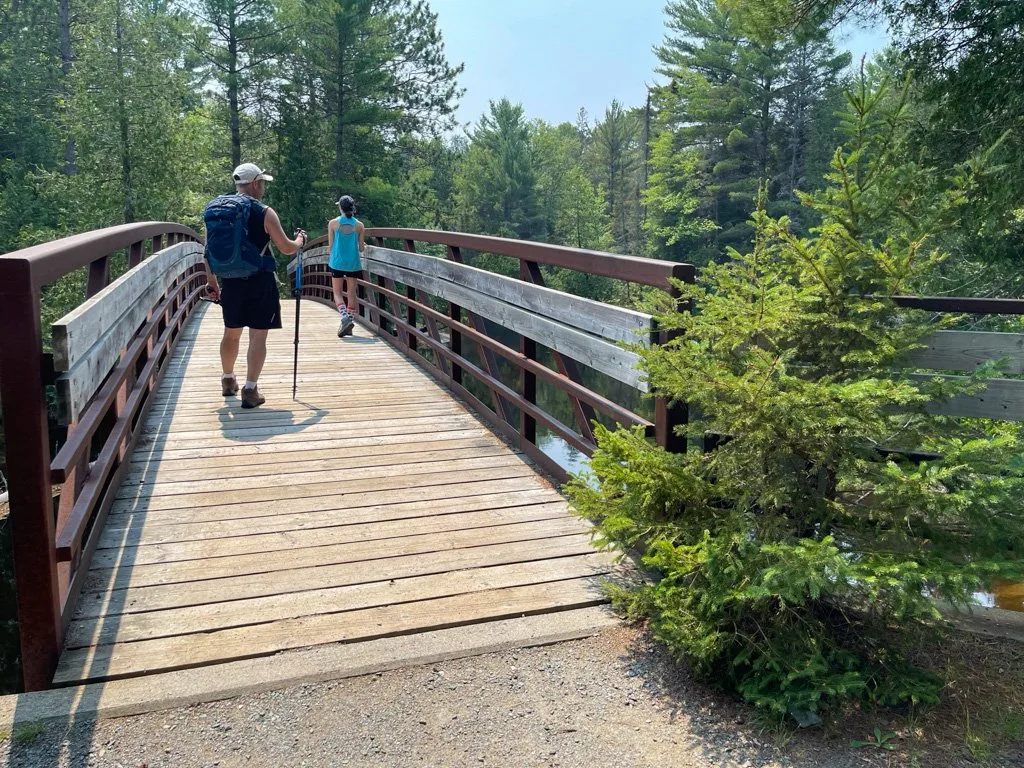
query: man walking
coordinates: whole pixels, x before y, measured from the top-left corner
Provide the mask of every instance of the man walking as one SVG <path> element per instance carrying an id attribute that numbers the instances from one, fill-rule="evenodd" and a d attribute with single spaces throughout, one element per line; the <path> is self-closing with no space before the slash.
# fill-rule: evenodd
<path id="1" fill-rule="evenodd" d="M 224 396 L 234 395 L 239 390 L 234 371 L 243 328 L 249 328 L 246 379 L 241 391 L 242 408 L 251 409 L 264 404 L 265 398 L 258 392 L 257 383 L 266 359 L 268 330 L 281 328 L 281 310 L 276 277 L 276 266 L 271 243 L 286 255 L 291 255 L 306 244 L 307 238 L 304 231 L 297 229 L 294 241 L 286 236 L 276 212 L 261 202 L 267 184 L 274 178 L 254 164 L 245 162 L 233 171 L 236 194 L 219 197 L 208 205 L 204 214 L 207 231 L 208 295 L 221 304 L 225 329 L 220 348 L 222 364 L 222 391 Z"/>

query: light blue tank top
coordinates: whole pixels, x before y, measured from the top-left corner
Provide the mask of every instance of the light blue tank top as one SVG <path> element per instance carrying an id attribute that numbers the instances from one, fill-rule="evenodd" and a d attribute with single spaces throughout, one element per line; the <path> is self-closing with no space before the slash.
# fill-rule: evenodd
<path id="1" fill-rule="evenodd" d="M 340 227 L 335 231 L 329 263 L 330 268 L 341 271 L 358 271 L 362 269 L 359 251 L 359 236 L 357 227 L 358 221 L 355 217 L 340 216 L 336 219 Z"/>

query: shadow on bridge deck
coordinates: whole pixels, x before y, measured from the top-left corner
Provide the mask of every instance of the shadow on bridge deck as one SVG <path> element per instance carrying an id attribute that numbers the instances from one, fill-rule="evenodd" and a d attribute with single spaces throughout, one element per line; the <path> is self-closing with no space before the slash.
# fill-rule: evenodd
<path id="1" fill-rule="evenodd" d="M 298 403 L 291 400 L 292 314 L 286 303 L 284 330 L 271 334 L 269 359 L 259 385 L 268 402 L 258 410 L 241 411 L 238 399 L 219 394 L 219 310 L 198 311 L 176 349 L 102 536 L 54 681 L 57 686 L 90 685 L 76 693 L 81 708 L 107 714 L 123 714 L 267 688 L 582 636 L 611 622 L 595 583 L 613 570 L 609 556 L 593 552 L 588 527 L 569 514 L 564 499 L 524 458 L 497 438 L 426 373 L 363 329 L 344 341 L 336 337 L 336 314 L 311 302 L 303 310 Z"/>

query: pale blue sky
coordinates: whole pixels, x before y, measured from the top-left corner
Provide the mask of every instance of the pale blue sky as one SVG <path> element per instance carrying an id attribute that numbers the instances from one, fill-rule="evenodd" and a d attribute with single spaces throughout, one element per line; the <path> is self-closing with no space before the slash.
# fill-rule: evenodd
<path id="1" fill-rule="evenodd" d="M 581 106 L 594 118 L 602 115 L 606 106 L 615 98 L 630 107 L 643 103 L 646 85 L 654 83 L 657 60 L 652 50 L 665 36 L 663 0 L 557 0 L 429 0 L 438 17 L 449 61 L 466 63 L 461 85 L 467 90 L 457 115 L 460 123 L 475 123 L 488 108 L 488 101 L 505 97 L 523 104 L 529 117 L 538 117 L 551 122 L 574 121 Z M 846 30 L 843 45 L 853 51 L 856 59 L 881 47 L 885 40 L 884 30 Z"/>

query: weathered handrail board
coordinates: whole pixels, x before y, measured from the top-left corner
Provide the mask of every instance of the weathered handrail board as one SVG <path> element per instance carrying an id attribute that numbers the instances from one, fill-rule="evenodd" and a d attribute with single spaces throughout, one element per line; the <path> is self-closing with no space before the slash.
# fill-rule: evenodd
<path id="1" fill-rule="evenodd" d="M 54 370 L 61 372 L 70 370 L 85 356 L 93 351 L 92 347 L 132 316 L 147 293 L 159 286 L 167 274 L 177 270 L 180 262 L 187 261 L 186 267 L 201 262 L 203 249 L 199 243 L 189 242 L 170 246 L 153 255 L 55 322 L 52 327 L 54 363 Z M 129 338 L 141 323 L 141 317 L 131 330 Z M 147 312 L 158 297 L 153 297 L 153 302 L 144 308 Z M 166 291 L 168 282 L 161 286 Z"/>
<path id="2" fill-rule="evenodd" d="M 917 367 L 938 370 L 971 371 L 990 361 L 1009 358 L 1006 373 L 1014 375 L 1024 374 L 1024 334 L 999 332 L 969 331 L 940 331 L 925 340 L 928 348 L 917 350 L 908 358 L 908 362 Z"/>
<path id="3" fill-rule="evenodd" d="M 55 370 L 65 372 L 56 379 L 58 419 L 65 424 L 77 421 L 100 386 L 120 358 L 122 352 L 144 322 L 148 314 L 177 278 L 202 261 L 203 247 L 196 243 L 183 243 L 163 250 L 124 275 L 85 303 L 55 323 L 53 329 Z"/>
<path id="4" fill-rule="evenodd" d="M 985 389 L 976 394 L 965 394 L 952 397 L 946 402 L 934 402 L 928 409 L 930 413 L 960 418 L 981 418 L 1007 421 L 1024 422 L 1024 379 L 984 379 Z M 921 382 L 936 378 L 940 378 L 952 382 L 965 383 L 969 380 L 965 377 L 948 375 L 912 374 L 910 378 Z"/>
<path id="5" fill-rule="evenodd" d="M 653 330 L 653 318 L 649 315 L 525 282 L 466 265 L 430 256 L 373 246 L 368 246 L 367 259 L 436 277 L 598 336 L 614 341 L 648 344 Z"/>
<path id="6" fill-rule="evenodd" d="M 647 383 L 637 366 L 639 359 L 636 353 L 576 329 L 451 282 L 375 260 L 371 253 L 367 257 L 367 269 L 371 272 L 420 289 L 449 301 L 563 354 L 579 362 L 644 392 L 648 390 Z"/>

